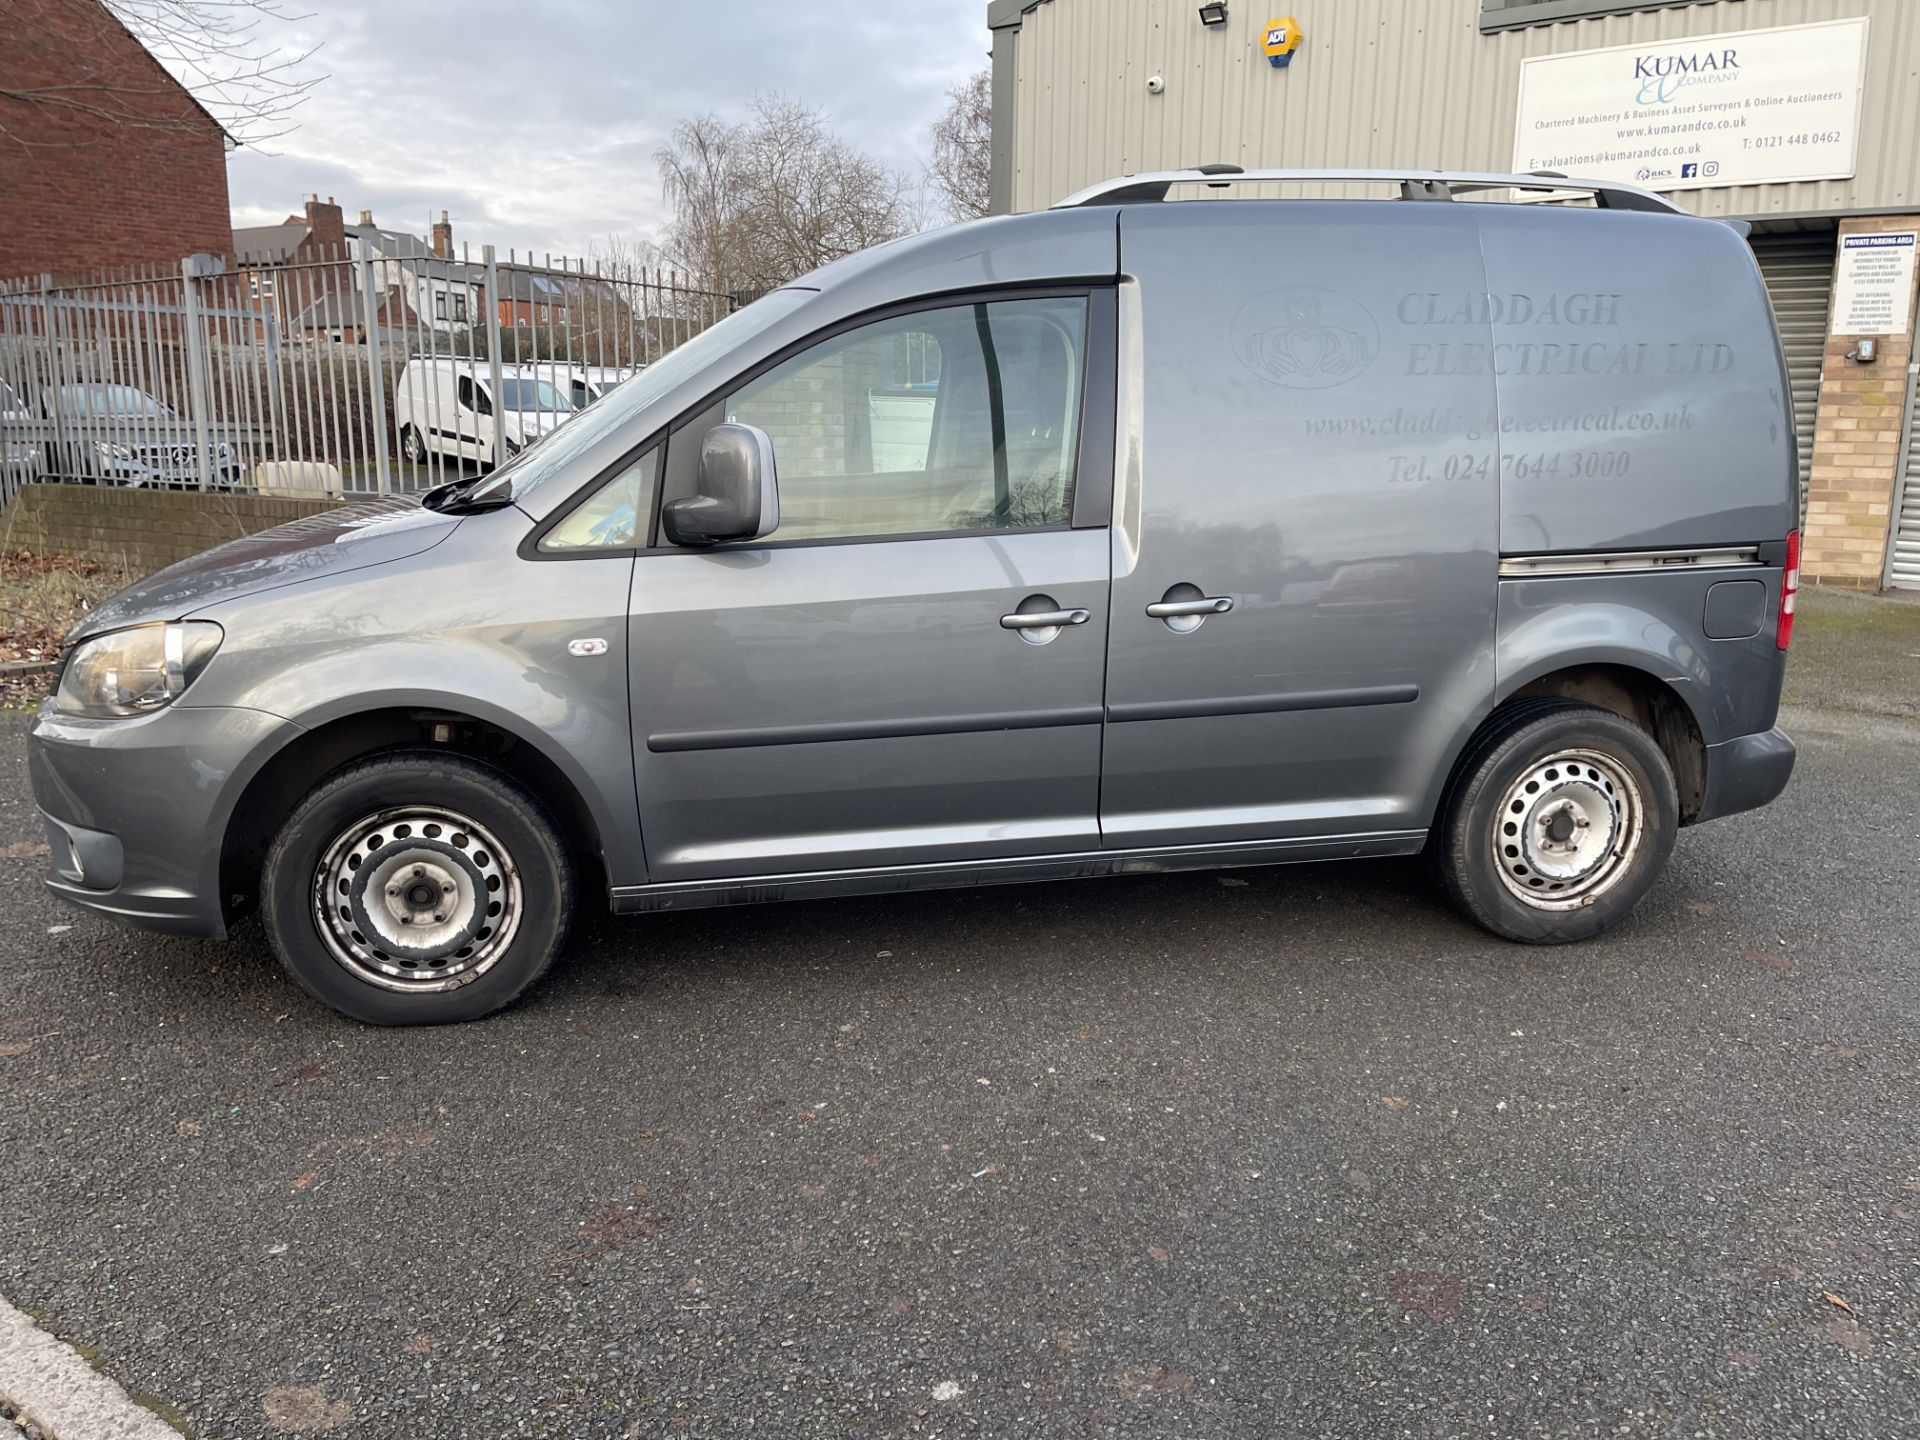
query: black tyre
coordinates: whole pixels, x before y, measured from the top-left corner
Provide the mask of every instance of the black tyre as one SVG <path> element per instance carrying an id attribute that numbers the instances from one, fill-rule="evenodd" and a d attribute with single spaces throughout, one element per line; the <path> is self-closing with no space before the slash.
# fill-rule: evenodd
<path id="1" fill-rule="evenodd" d="M 1613 712 L 1565 700 L 1525 701 L 1498 715 L 1467 749 L 1441 808 L 1430 853 L 1442 885 L 1459 909 L 1494 933 L 1516 941 L 1550 945 L 1592 937 L 1626 917 L 1657 879 L 1671 851 L 1678 824 L 1677 790 L 1667 758 L 1647 732 Z"/>
<path id="2" fill-rule="evenodd" d="M 535 800 L 511 780 L 484 764 L 452 754 L 408 750 L 353 763 L 325 780 L 295 809 L 269 851 L 262 883 L 262 914 L 273 944 L 289 974 L 315 998 L 356 1019 L 380 1025 L 435 1024 L 477 1019 L 512 1002 L 546 970 L 564 942 L 573 907 L 573 870 L 559 833 Z"/>
<path id="3" fill-rule="evenodd" d="M 423 437 L 418 429 L 410 424 L 401 429 L 400 439 L 402 454 L 410 464 L 419 465 L 426 461 L 427 453 Z"/>

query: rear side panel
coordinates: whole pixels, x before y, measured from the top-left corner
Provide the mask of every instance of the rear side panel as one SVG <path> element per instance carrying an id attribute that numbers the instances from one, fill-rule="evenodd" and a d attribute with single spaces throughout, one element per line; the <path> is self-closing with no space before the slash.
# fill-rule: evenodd
<path id="1" fill-rule="evenodd" d="M 1492 375 L 1415 368 L 1429 328 L 1408 321 L 1407 296 L 1485 297 L 1473 206 L 1433 204 L 1232 201 L 1139 205 L 1121 211 L 1122 267 L 1138 281 L 1137 398 L 1122 405 L 1139 423 L 1137 462 L 1118 482 L 1102 801 L 1103 842 L 1111 848 L 1293 836 L 1417 831 L 1429 823 L 1435 788 L 1459 745 L 1492 703 L 1498 473 L 1491 432 Z M 1231 603 L 1196 626 L 1171 624 L 1148 609 L 1196 595 Z"/>
<path id="2" fill-rule="evenodd" d="M 1665 680 L 1686 703 L 1708 746 L 1771 728 L 1776 721 L 1784 664 L 1773 635 L 1782 572 L 1778 567 L 1753 566 L 1631 575 L 1595 575 L 1503 580 L 1499 587 L 1499 642 L 1501 693 L 1507 696 L 1547 674 L 1577 666 L 1619 665 Z M 1757 592 L 1752 606 L 1727 604 L 1729 591 L 1744 602 L 1750 589 Z M 1720 622 L 1709 628 L 1709 613 Z"/>
<path id="3" fill-rule="evenodd" d="M 1499 675 L 1503 697 L 1552 672 L 1601 665 L 1620 665 L 1664 681 L 1684 700 L 1707 746 L 1766 731 L 1774 724 L 1785 663 L 1774 637 L 1781 585 L 1780 542 L 1795 525 L 1797 459 L 1785 367 L 1758 268 L 1742 238 L 1729 227 L 1685 217 L 1484 205 L 1479 212 L 1488 277 L 1487 313 L 1493 339 L 1485 361 L 1495 376 L 1501 473 L 1501 550 L 1513 569 L 1527 557 L 1552 556 L 1593 573 L 1504 579 L 1499 587 Z M 1465 346 L 1449 345 L 1458 363 L 1480 363 Z M 1436 315 L 1435 334 L 1468 326 Z M 1723 563 L 1742 550 L 1754 555 L 1749 565 Z"/>
<path id="4" fill-rule="evenodd" d="M 1502 551 L 1506 555 L 1740 544 L 1782 539 L 1794 525 L 1796 456 L 1785 369 L 1759 272 L 1745 241 L 1728 226 L 1677 216 L 1510 205 L 1477 207 L 1489 290 L 1483 310 L 1440 294 L 1413 305 L 1433 345 L 1420 361 L 1441 373 L 1491 371 L 1498 389 Z M 1491 325 L 1491 350 L 1477 344 Z"/>

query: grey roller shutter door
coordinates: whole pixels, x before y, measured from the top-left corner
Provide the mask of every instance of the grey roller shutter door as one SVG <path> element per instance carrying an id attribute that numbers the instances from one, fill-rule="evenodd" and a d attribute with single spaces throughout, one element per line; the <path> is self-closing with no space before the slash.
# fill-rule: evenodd
<path id="1" fill-rule="evenodd" d="M 1822 366 L 1825 349 L 1836 244 L 1833 230 L 1808 233 L 1756 234 L 1751 240 L 1774 309 L 1789 372 L 1798 446 L 1800 514 L 1804 518 Z"/>
<path id="2" fill-rule="evenodd" d="M 1896 502 L 1892 517 L 1892 533 L 1884 583 L 1893 588 L 1920 589 L 1920 363 L 1910 368 L 1904 440 Z"/>

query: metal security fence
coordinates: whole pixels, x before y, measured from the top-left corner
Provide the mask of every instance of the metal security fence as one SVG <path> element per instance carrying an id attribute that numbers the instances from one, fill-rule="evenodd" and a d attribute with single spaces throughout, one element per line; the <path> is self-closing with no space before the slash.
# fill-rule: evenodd
<path id="1" fill-rule="evenodd" d="M 499 464 L 739 305 L 746 299 L 668 270 L 481 250 L 396 257 L 357 253 L 351 246 L 257 265 L 211 256 L 62 280 L 45 277 L 0 282 L 0 500 L 32 481 L 350 497 L 413 492 Z"/>

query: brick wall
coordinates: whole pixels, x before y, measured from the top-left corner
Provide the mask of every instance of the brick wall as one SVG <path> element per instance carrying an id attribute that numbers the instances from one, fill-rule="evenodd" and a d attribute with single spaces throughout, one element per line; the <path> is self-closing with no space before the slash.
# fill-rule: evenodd
<path id="1" fill-rule="evenodd" d="M 340 502 L 268 496 L 206 494 L 54 484 L 26 485 L 0 516 L 0 549 L 46 554 L 66 554 L 142 573 L 156 570 L 223 542 L 333 508 Z"/>
<path id="2" fill-rule="evenodd" d="M 1808 582 L 1877 589 L 1883 575 L 1910 357 L 1913 353 L 1911 307 L 1907 334 L 1877 338 L 1878 354 L 1870 365 L 1847 360 L 1846 353 L 1857 345 L 1857 338 L 1828 336 L 1824 358 L 1803 536 L 1802 571 Z M 1920 216 L 1860 218 L 1841 222 L 1840 237 L 1855 234 L 1920 229 Z"/>
<path id="3" fill-rule="evenodd" d="M 174 260 L 195 252 L 226 253 L 232 248 L 223 132 L 97 0 L 4 0 L 0 48 L 0 92 L 0 124 L 0 277 Z"/>

